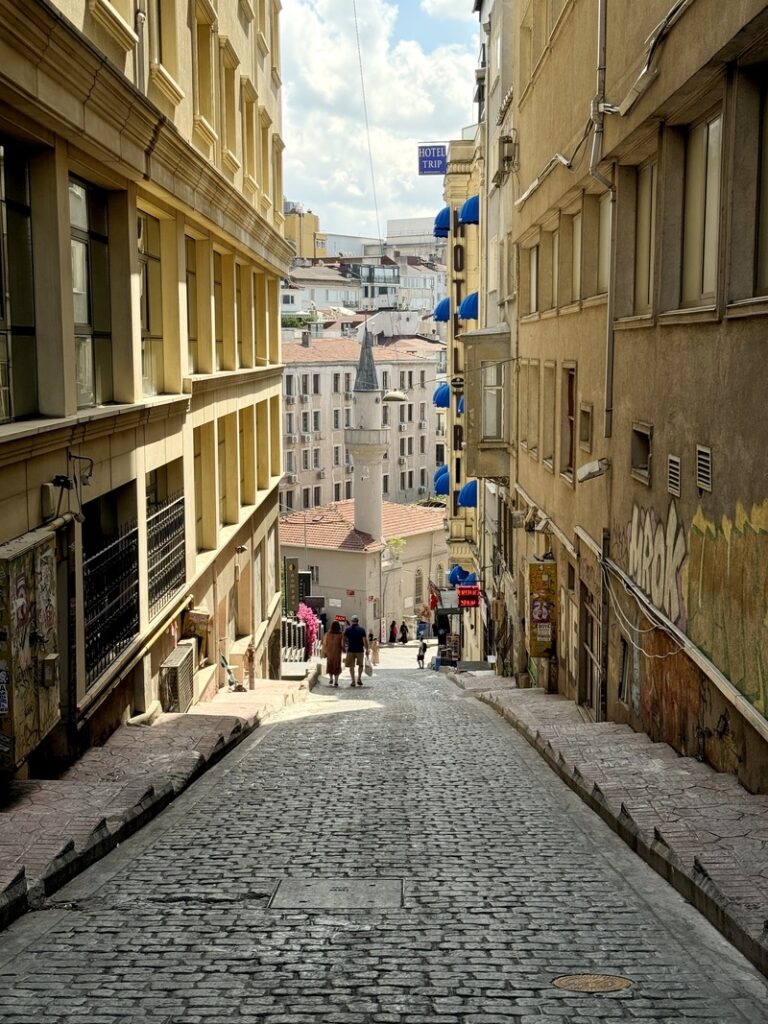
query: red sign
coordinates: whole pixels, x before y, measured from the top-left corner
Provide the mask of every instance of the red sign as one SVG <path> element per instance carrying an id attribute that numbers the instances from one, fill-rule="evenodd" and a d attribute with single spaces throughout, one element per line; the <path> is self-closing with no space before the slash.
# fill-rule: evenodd
<path id="1" fill-rule="evenodd" d="M 478 585 L 466 586 L 457 585 L 456 589 L 458 604 L 458 608 L 474 608 L 479 606 L 480 591 Z"/>

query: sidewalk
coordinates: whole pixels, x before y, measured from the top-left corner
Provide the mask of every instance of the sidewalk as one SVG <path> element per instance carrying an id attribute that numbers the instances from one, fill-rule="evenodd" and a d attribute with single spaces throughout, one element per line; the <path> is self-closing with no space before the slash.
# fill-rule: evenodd
<path id="1" fill-rule="evenodd" d="M 305 700 L 316 679 L 316 668 L 313 664 L 303 680 L 257 680 L 255 689 L 239 693 L 222 690 L 209 702 L 193 706 L 187 714 L 161 714 L 152 725 L 119 727 L 103 746 L 91 748 L 57 780 L 12 781 L 0 804 L 0 929 L 28 909 L 41 905 L 42 899 L 147 823 L 206 769 L 273 714 L 290 704 Z"/>
<path id="2" fill-rule="evenodd" d="M 768 975 L 768 795 L 752 795 L 731 775 L 720 773 L 690 757 L 681 757 L 665 743 L 658 743 L 624 725 L 586 721 L 574 701 L 536 689 L 515 689 L 511 681 L 485 673 L 478 676 L 452 673 L 453 680 L 496 710 L 527 739 L 569 786 L 619 834 L 622 839 L 704 914 L 730 941 L 762 971 Z"/>

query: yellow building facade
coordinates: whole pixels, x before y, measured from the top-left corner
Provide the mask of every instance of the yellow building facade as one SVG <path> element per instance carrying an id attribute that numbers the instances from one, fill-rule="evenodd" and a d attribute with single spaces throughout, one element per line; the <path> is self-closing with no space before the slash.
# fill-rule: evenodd
<path id="1" fill-rule="evenodd" d="M 291 252 L 283 238 L 279 26 L 280 4 L 271 0 L 228 2 L 156 0 L 147 9 L 130 1 L 0 2 L 0 203 L 2 207 L 0 342 L 0 770 L 16 773 L 47 759 L 70 756 L 155 702 L 180 707 L 217 688 L 222 656 L 237 665 L 250 645 L 251 671 L 258 676 L 280 673 L 277 487 L 282 467 L 279 285 Z"/>

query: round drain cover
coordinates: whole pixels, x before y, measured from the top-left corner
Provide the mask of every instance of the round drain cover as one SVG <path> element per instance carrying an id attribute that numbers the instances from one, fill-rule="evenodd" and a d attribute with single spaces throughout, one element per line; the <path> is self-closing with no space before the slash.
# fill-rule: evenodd
<path id="1" fill-rule="evenodd" d="M 631 987 L 632 983 L 629 979 L 618 976 L 599 974 L 579 974 L 562 976 L 555 979 L 553 983 L 558 988 L 577 992 L 598 993 L 619 991 Z"/>

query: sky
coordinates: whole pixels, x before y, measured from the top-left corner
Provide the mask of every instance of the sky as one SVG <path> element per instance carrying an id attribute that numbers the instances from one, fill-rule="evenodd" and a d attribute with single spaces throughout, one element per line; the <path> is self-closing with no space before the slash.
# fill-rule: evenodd
<path id="1" fill-rule="evenodd" d="M 281 23 L 283 98 L 284 196 L 320 216 L 320 230 L 330 233 L 374 236 L 385 235 L 387 219 L 436 215 L 442 204 L 442 176 L 418 176 L 417 147 L 420 142 L 446 142 L 461 135 L 461 129 L 475 122 L 474 77 L 480 46 L 478 15 L 472 12 L 473 0 L 356 0 L 380 232 L 377 226 L 356 39 L 353 0 L 283 0 Z"/>

